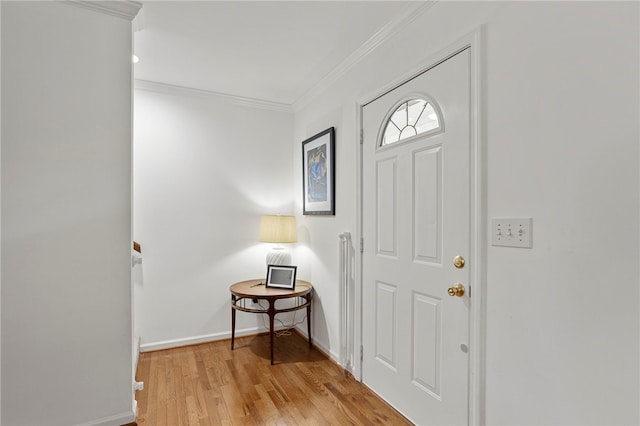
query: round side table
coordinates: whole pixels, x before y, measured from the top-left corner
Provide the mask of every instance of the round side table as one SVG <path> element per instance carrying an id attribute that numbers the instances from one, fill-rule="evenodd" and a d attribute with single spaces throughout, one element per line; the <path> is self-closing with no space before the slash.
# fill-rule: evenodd
<path id="1" fill-rule="evenodd" d="M 276 288 L 267 288 L 264 284 L 264 279 L 254 279 L 236 283 L 230 286 L 231 298 L 232 330 L 231 349 L 234 350 L 236 311 L 264 314 L 269 316 L 270 351 L 271 365 L 273 365 L 274 321 L 275 315 L 279 313 L 290 312 L 306 308 L 307 312 L 308 338 L 310 348 L 312 347 L 311 328 L 311 304 L 313 296 L 313 286 L 309 282 L 297 279 L 293 290 L 289 290 Z M 275 308 L 276 301 L 283 299 L 295 299 L 295 306 L 279 309 Z M 255 299 L 268 301 L 268 309 L 249 307 L 246 301 L 250 302 Z"/>

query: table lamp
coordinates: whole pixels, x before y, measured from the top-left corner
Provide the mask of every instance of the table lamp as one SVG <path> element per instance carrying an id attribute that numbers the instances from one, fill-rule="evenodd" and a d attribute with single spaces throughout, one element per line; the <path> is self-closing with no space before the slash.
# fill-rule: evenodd
<path id="1" fill-rule="evenodd" d="M 263 215 L 261 219 L 259 241 L 276 244 L 267 254 L 266 261 L 267 265 L 290 265 L 291 261 L 291 254 L 280 244 L 285 243 L 295 243 L 297 239 L 295 216 L 273 215 Z"/>

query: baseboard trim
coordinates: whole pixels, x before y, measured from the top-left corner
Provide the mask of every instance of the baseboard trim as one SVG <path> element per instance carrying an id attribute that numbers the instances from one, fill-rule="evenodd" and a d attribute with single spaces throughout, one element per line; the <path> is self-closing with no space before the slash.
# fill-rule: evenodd
<path id="1" fill-rule="evenodd" d="M 174 348 L 177 347 L 193 345 L 227 339 L 231 339 L 231 333 L 230 331 L 224 332 L 190 337 L 142 344 L 140 346 L 140 352 L 146 352 L 155 351 Z M 237 337 L 242 337 L 262 333 L 269 330 L 259 327 L 254 327 L 238 330 L 236 330 L 235 335 Z"/>
<path id="2" fill-rule="evenodd" d="M 312 341 L 312 345 L 322 353 L 342 367 L 346 369 L 339 361 L 339 355 L 332 351 L 323 344 L 318 342 L 315 338 Z M 293 330 L 306 339 L 309 339 L 305 329 L 300 326 L 296 326 Z"/>
<path id="3" fill-rule="evenodd" d="M 232 333 L 230 332 L 224 332 L 163 341 L 144 344 L 139 345 L 139 352 L 148 352 L 157 351 L 179 347 L 194 345 L 216 341 L 230 339 Z M 315 339 L 312 342 L 313 346 L 342 367 L 345 368 L 339 361 L 339 355 Z M 262 327 L 253 327 L 240 330 L 236 330 L 235 337 L 242 337 L 256 335 L 268 332 L 268 330 Z M 308 338 L 306 331 L 298 326 L 292 329 L 306 339 Z M 288 327 L 276 327 L 275 332 L 286 328 Z"/>
<path id="4" fill-rule="evenodd" d="M 114 426 L 129 425 L 135 423 L 136 419 L 135 414 L 131 411 L 122 413 L 111 416 L 101 418 L 87 422 L 75 425 L 78 426 Z"/>

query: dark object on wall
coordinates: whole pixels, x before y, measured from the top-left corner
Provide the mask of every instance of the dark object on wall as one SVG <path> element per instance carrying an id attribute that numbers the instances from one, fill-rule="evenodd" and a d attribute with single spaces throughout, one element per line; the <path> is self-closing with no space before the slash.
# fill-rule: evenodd
<path id="1" fill-rule="evenodd" d="M 335 129 L 332 127 L 309 138 L 302 142 L 303 168 L 303 215 L 335 215 L 335 154 L 334 149 Z"/>

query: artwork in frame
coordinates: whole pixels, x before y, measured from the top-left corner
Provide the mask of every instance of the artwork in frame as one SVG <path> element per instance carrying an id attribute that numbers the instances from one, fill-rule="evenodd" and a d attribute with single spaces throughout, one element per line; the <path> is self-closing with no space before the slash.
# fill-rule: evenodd
<path id="1" fill-rule="evenodd" d="M 288 289 L 292 290 L 295 288 L 295 284 L 297 267 L 295 266 L 268 265 L 267 274 L 265 285 L 268 288 Z"/>
<path id="2" fill-rule="evenodd" d="M 309 138 L 302 142 L 303 166 L 303 215 L 335 215 L 335 155 L 334 150 L 335 128 L 331 127 Z"/>

